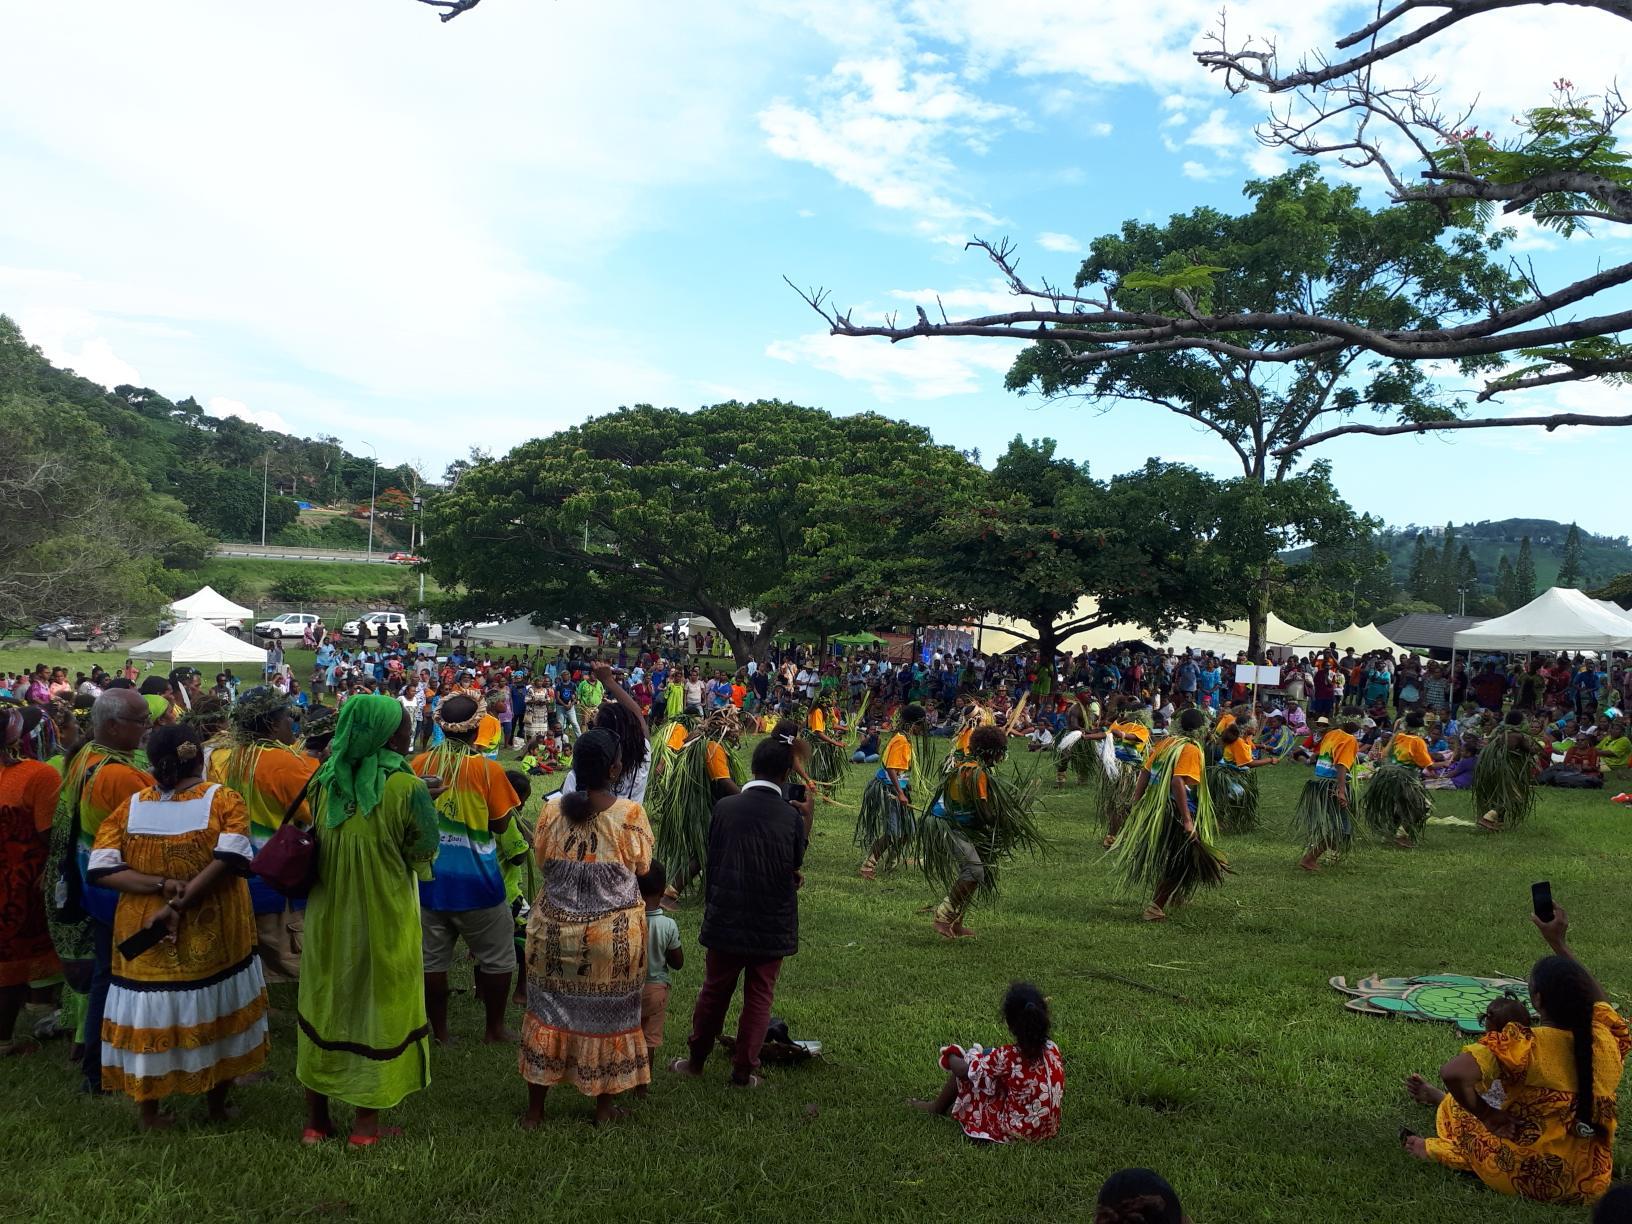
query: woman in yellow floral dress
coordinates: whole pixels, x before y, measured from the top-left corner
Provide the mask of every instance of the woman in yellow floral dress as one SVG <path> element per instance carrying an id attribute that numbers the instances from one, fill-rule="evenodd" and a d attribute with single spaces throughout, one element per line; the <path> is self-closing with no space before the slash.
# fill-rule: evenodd
<path id="1" fill-rule="evenodd" d="M 1559 906 L 1550 922 L 1532 918 L 1555 953 L 1538 961 L 1531 971 L 1528 990 L 1541 1022 L 1533 1027 L 1513 1023 L 1469 1046 L 1441 1069 L 1443 1093 L 1414 1074 L 1406 1086 L 1416 1100 L 1436 1106 L 1436 1137 L 1425 1139 L 1405 1131 L 1401 1138 L 1410 1154 L 1473 1173 L 1497 1191 L 1544 1202 L 1576 1206 L 1600 1198 L 1610 1186 L 1619 1081 L 1632 1039 L 1626 1023 L 1606 1001 L 1601 987 L 1568 948 L 1566 912 Z M 1497 1084 L 1501 1089 L 1501 1107 L 1489 1103 Z"/>
<path id="2" fill-rule="evenodd" d="M 155 785 L 128 798 L 101 823 L 90 855 L 87 878 L 120 894 L 114 917 L 112 978 L 100 1035 L 103 1089 L 123 1092 L 138 1102 L 142 1128 L 153 1129 L 170 1124 L 158 1109 L 165 1096 L 206 1094 L 211 1121 L 227 1119 L 227 1094 L 234 1079 L 261 1068 L 268 1050 L 267 999 L 261 966 L 253 951 L 255 926 L 246 877 L 251 852 L 247 809 L 238 793 L 203 781 L 204 745 L 195 727 L 181 723 L 155 729 L 146 746 Z M 126 940 L 155 927 L 164 933 L 160 942 L 128 960 L 119 949 Z"/>
<path id="3" fill-rule="evenodd" d="M 539 817 L 534 844 L 543 883 L 529 917 L 526 946 L 526 1007 L 518 1066 L 529 1088 L 525 1129 L 539 1125 L 549 1087 L 564 1081 L 595 1100 L 597 1125 L 617 1117 L 616 1096 L 650 1082 L 649 1060 L 640 1017 L 641 990 L 646 978 L 646 912 L 635 879 L 650 866 L 654 838 L 641 805 L 612 793 L 620 771 L 618 740 L 606 730 L 592 729 L 576 742 L 573 767 L 579 790 L 553 798 Z"/>

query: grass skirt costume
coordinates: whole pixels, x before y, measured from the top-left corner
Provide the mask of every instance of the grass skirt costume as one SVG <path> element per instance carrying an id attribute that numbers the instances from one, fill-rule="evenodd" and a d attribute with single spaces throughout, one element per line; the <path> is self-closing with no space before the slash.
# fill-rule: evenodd
<path id="1" fill-rule="evenodd" d="M 1115 776 L 1106 776 L 1100 791 L 1099 812 L 1106 827 L 1112 829 L 1119 828 L 1125 823 L 1133 804 L 1133 796 L 1143 765 L 1136 751 L 1119 745 L 1114 752 L 1117 769 Z"/>
<path id="2" fill-rule="evenodd" d="M 1044 851 L 1048 847 L 1031 814 L 1038 788 L 1035 778 L 1003 777 L 994 767 L 968 757 L 942 778 L 915 830 L 914 848 L 927 878 L 948 893 L 933 914 L 937 921 L 957 924 L 972 900 L 995 901 L 998 888 L 997 865 L 1023 851 Z"/>
<path id="3" fill-rule="evenodd" d="M 1529 753 L 1513 751 L 1507 744 L 1510 733 L 1498 732 L 1481 749 L 1476 761 L 1471 792 L 1476 818 L 1494 810 L 1499 820 L 1509 827 L 1520 825 L 1533 811 L 1535 804 L 1535 788 L 1532 781 L 1531 757 Z"/>
<path id="4" fill-rule="evenodd" d="M 807 729 L 803 734 L 811 749 L 809 772 L 810 779 L 828 795 L 833 795 L 842 791 L 849 755 L 843 743 L 835 743 L 826 738 L 826 733 L 817 733 Z"/>
<path id="5" fill-rule="evenodd" d="M 1057 774 L 1063 777 L 1068 770 L 1074 772 L 1078 783 L 1096 788 L 1106 781 L 1104 766 L 1100 754 L 1099 741 L 1081 738 L 1063 753 L 1056 751 L 1055 765 Z"/>
<path id="6" fill-rule="evenodd" d="M 1133 806 L 1111 852 L 1113 873 L 1122 887 L 1129 892 L 1152 892 L 1167 884 L 1170 904 L 1181 904 L 1202 887 L 1218 887 L 1227 871 L 1227 862 L 1215 847 L 1218 832 L 1211 799 L 1205 781 L 1194 791 L 1196 836 L 1186 833 L 1179 813 L 1174 811 L 1172 782 L 1180 751 L 1187 743 L 1199 746 L 1198 740 L 1177 738 L 1169 741 L 1149 762 L 1150 780 L 1138 803 Z"/>
<path id="7" fill-rule="evenodd" d="M 1294 827 L 1302 833 L 1306 846 L 1322 846 L 1329 852 L 1342 853 L 1352 848 L 1353 826 L 1347 810 L 1337 802 L 1336 796 L 1339 778 L 1315 776 L 1305 783 L 1294 812 Z M 1351 804 L 1355 799 L 1357 787 L 1351 777 L 1348 788 Z"/>
<path id="8" fill-rule="evenodd" d="M 884 768 L 880 765 L 862 792 L 854 835 L 855 846 L 870 851 L 876 846 L 880 849 L 876 866 L 883 871 L 894 870 L 907 856 L 907 851 L 917 838 L 918 819 L 911 802 L 913 784 L 911 773 L 902 779 L 899 799 L 895 798 L 896 788 L 890 781 Z"/>
<path id="9" fill-rule="evenodd" d="M 1260 786 L 1254 769 L 1237 766 L 1222 760 L 1206 768 L 1205 784 L 1209 794 L 1219 830 L 1226 835 L 1253 831 L 1259 823 Z"/>
<path id="10" fill-rule="evenodd" d="M 654 739 L 653 758 L 644 808 L 655 827 L 656 859 L 665 864 L 673 880 L 695 883 L 691 873 L 694 864 L 699 876 L 707 858 L 708 833 L 715 799 L 714 784 L 709 768 L 709 745 L 716 745 L 723 754 L 732 781 L 740 787 L 746 777 L 740 760 L 725 744 L 704 734 L 691 739 L 678 749 L 671 747 L 669 737 L 674 724 L 663 724 L 667 731 Z"/>
<path id="11" fill-rule="evenodd" d="M 1401 830 L 1414 842 L 1420 840 L 1432 809 L 1431 799 L 1422 781 L 1420 770 L 1413 765 L 1391 762 L 1379 766 L 1368 779 L 1360 794 L 1359 813 L 1366 826 L 1382 840 L 1393 840 Z"/>

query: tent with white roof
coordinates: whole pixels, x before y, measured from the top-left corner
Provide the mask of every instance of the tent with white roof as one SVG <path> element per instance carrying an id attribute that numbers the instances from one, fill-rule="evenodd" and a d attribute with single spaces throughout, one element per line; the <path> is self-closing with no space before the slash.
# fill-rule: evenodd
<path id="1" fill-rule="evenodd" d="M 1572 650 L 1632 650 L 1632 618 L 1617 607 L 1612 610 L 1573 588 L 1552 587 L 1519 609 L 1454 634 L 1452 647 L 1458 651 L 1503 651 L 1522 652 Z"/>
<path id="2" fill-rule="evenodd" d="M 562 626 L 538 626 L 525 616 L 501 623 L 476 624 L 470 627 L 465 637 L 505 645 L 563 648 L 594 645 L 595 638 Z"/>
<path id="3" fill-rule="evenodd" d="M 208 584 L 195 593 L 170 605 L 170 611 L 180 619 L 215 620 L 240 620 L 254 616 L 252 609 L 238 605 L 217 592 Z"/>
<path id="4" fill-rule="evenodd" d="M 1375 651 L 1396 653 L 1400 647 L 1384 634 L 1372 622 L 1363 627 L 1352 623 L 1344 629 L 1328 633 L 1310 631 L 1289 644 L 1295 650 L 1320 650 L 1333 643 L 1340 650 L 1353 649 L 1355 653 L 1362 656 Z"/>
<path id="5" fill-rule="evenodd" d="M 264 667 L 268 652 L 222 630 L 204 619 L 185 619 L 169 632 L 132 648 L 125 653 L 134 658 L 165 658 L 173 665 L 185 663 L 258 663 Z"/>

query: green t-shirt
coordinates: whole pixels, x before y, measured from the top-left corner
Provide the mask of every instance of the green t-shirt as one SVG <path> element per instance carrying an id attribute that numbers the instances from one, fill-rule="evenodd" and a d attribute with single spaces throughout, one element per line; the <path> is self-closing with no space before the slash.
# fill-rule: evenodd
<path id="1" fill-rule="evenodd" d="M 602 703 L 605 695 L 604 685 L 597 680 L 585 680 L 580 682 L 577 692 L 578 701 L 580 705 L 586 707 L 582 716 L 587 717 L 592 716 Z"/>
<path id="2" fill-rule="evenodd" d="M 505 831 L 497 836 L 496 845 L 506 902 L 512 904 L 524 894 L 526 871 L 526 860 L 529 850 L 525 837 L 519 827 L 519 821 L 514 813 Z"/>
<path id="3" fill-rule="evenodd" d="M 648 932 L 648 958 L 647 983 L 670 985 L 670 971 L 666 957 L 666 951 L 682 947 L 678 925 L 672 917 L 660 909 L 647 912 Z"/>

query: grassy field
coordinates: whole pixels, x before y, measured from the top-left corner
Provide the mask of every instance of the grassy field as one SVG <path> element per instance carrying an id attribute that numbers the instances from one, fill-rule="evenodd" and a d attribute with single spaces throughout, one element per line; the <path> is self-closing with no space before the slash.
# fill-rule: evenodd
<path id="1" fill-rule="evenodd" d="M 820 810 L 802 899 L 802 952 L 784 966 L 776 1008 L 798 1034 L 825 1042 L 827 1057 L 801 1070 L 775 1071 L 755 1094 L 726 1090 L 722 1063 L 697 1083 L 662 1077 L 634 1120 L 601 1133 L 587 1126 L 588 1103 L 567 1090 L 554 1093 L 545 1129 L 525 1136 L 514 1125 L 524 1094 L 512 1051 L 478 1045 L 478 1009 L 467 992 L 455 1000 L 456 1047 L 436 1054 L 433 1085 L 392 1114 L 408 1137 L 370 1152 L 300 1148 L 301 1092 L 294 1078 L 293 987 L 274 987 L 274 1079 L 239 1092 L 243 1118 L 220 1132 L 202 1125 L 202 1102 L 177 1102 L 183 1125 L 161 1137 L 138 1137 L 129 1102 L 81 1098 L 59 1047 L 0 1066 L 0 1144 L 17 1174 L 0 1182 L 0 1217 L 39 1220 L 305 1219 L 588 1220 L 1080 1220 L 1106 1172 L 1146 1164 L 1171 1177 L 1196 1221 L 1521 1222 L 1584 1217 L 1500 1197 L 1441 1168 L 1409 1162 L 1395 1145 L 1397 1127 L 1432 1125 L 1399 1088 L 1408 1071 L 1432 1072 L 1459 1044 L 1451 1029 L 1353 1016 L 1326 983 L 1331 974 L 1524 971 L 1543 948 L 1527 920 L 1530 881 L 1547 877 L 1572 916 L 1574 945 L 1624 1009 L 1632 979 L 1632 945 L 1624 936 L 1632 862 L 1624 811 L 1599 794 L 1547 792 L 1534 823 L 1498 838 L 1439 828 L 1417 853 L 1366 845 L 1316 878 L 1297 873 L 1286 820 L 1304 769 L 1267 770 L 1265 828 L 1226 844 L 1237 875 L 1162 926 L 1139 923 L 1140 900 L 1113 895 L 1082 793 L 1047 793 L 1051 856 L 1011 867 L 1001 907 L 971 913 L 977 940 L 946 944 L 913 911 L 934 898 L 915 873 L 867 884 L 855 877 L 848 810 Z M 1013 978 L 1033 979 L 1051 995 L 1068 1077 L 1063 1134 L 1043 1146 L 989 1150 L 963 1144 L 953 1124 L 909 1111 L 903 1101 L 938 1087 L 935 1052 L 943 1041 L 1004 1041 L 997 1001 Z M 665 1051 L 680 1049 L 700 972 L 700 956 L 677 976 Z M 677 916 L 693 956 L 700 913 L 691 902 Z M 1445 796 L 1442 811 L 1467 816 L 1466 797 Z"/>

